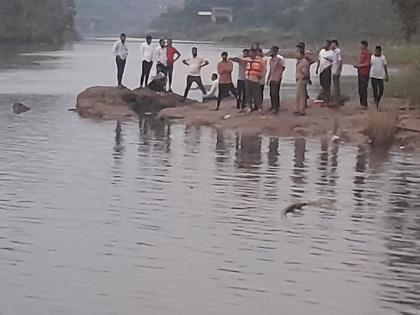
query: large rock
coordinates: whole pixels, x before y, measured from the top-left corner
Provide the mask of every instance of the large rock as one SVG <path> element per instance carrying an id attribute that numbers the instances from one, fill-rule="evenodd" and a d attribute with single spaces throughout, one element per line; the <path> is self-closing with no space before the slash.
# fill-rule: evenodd
<path id="1" fill-rule="evenodd" d="M 26 112 L 30 110 L 30 108 L 23 104 L 19 102 L 15 102 L 12 107 L 13 108 L 13 112 L 16 114 L 20 114 Z"/>
<path id="2" fill-rule="evenodd" d="M 114 87 L 91 87 L 80 93 L 77 98 L 76 109 L 82 117 L 105 119 L 125 119 L 129 117 L 135 116 L 135 112 L 131 109 L 130 105 L 136 101 L 136 95 L 128 89 L 122 89 Z"/>
<path id="3" fill-rule="evenodd" d="M 173 93 L 158 93 L 145 88 L 132 91 L 126 88 L 106 87 L 91 87 L 80 93 L 77 98 L 76 109 L 82 117 L 102 119 L 128 119 L 144 112 L 157 111 L 169 107 L 174 107 L 194 103 L 193 101 L 184 101 L 182 97 Z"/>

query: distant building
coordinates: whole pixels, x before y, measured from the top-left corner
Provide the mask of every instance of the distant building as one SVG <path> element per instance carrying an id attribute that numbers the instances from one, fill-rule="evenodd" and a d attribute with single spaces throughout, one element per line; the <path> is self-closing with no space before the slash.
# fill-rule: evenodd
<path id="1" fill-rule="evenodd" d="M 214 7 L 209 11 L 202 11 L 198 12 L 198 15 L 201 16 L 206 17 L 210 17 L 213 22 L 216 23 L 232 23 L 233 21 L 233 8 L 231 7 Z"/>

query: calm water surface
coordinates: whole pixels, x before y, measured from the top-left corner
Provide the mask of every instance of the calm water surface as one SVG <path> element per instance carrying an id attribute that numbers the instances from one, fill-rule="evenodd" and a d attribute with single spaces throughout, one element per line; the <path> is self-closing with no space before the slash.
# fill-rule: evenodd
<path id="1" fill-rule="evenodd" d="M 335 146 L 308 139 L 270 138 L 237 134 L 215 129 L 194 127 L 157 121 L 152 117 L 140 118 L 139 122 L 125 123 L 120 138 L 114 134 L 115 123 L 84 120 L 65 110 L 74 106 L 75 93 L 89 85 L 114 83 L 114 65 L 109 56 L 109 43 L 82 43 L 61 51 L 16 56 L 11 53 L 1 59 L 0 92 L 0 314 L 335 314 L 420 314 L 420 164 L 418 153 L 372 152 L 357 147 Z M 309 207 L 303 212 L 284 218 L 281 211 L 292 202 L 320 199 L 328 200 L 328 207 Z M 32 111 L 19 116 L 12 114 L 11 105 L 16 99 L 32 106 Z M 137 75 L 135 68 L 128 70 L 127 85 L 135 87 Z M 213 46 L 199 46 L 209 57 L 218 49 Z M 175 86 L 182 90 L 183 80 Z"/>

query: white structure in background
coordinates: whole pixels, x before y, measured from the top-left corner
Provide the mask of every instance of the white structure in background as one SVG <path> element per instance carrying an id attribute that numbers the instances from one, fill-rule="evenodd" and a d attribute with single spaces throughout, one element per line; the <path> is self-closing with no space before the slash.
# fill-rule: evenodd
<path id="1" fill-rule="evenodd" d="M 232 23 L 233 21 L 233 11 L 232 7 L 214 7 L 209 11 L 199 11 L 197 15 L 205 17 L 210 17 L 213 22 L 216 23 L 220 23 L 227 22 Z"/>

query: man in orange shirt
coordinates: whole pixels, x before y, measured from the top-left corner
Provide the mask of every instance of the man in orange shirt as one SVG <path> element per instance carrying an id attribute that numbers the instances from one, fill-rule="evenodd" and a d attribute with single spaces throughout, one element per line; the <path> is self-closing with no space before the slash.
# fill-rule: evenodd
<path id="1" fill-rule="evenodd" d="M 260 82 L 266 69 L 266 64 L 262 57 L 258 56 L 258 51 L 252 48 L 248 57 L 244 59 L 247 63 L 246 76 L 246 91 L 247 99 L 248 111 L 257 110 L 262 113 L 262 91 L 260 86 Z"/>
<path id="2" fill-rule="evenodd" d="M 237 91 L 234 86 L 232 80 L 233 62 L 230 60 L 228 60 L 228 53 L 224 51 L 221 55 L 223 59 L 218 63 L 217 68 L 219 76 L 219 93 L 217 103 L 216 111 L 218 111 L 220 107 L 220 104 L 223 98 L 229 96 L 229 92 L 233 94 L 238 102 L 238 95 Z M 236 105 L 239 107 L 239 104 Z"/>

